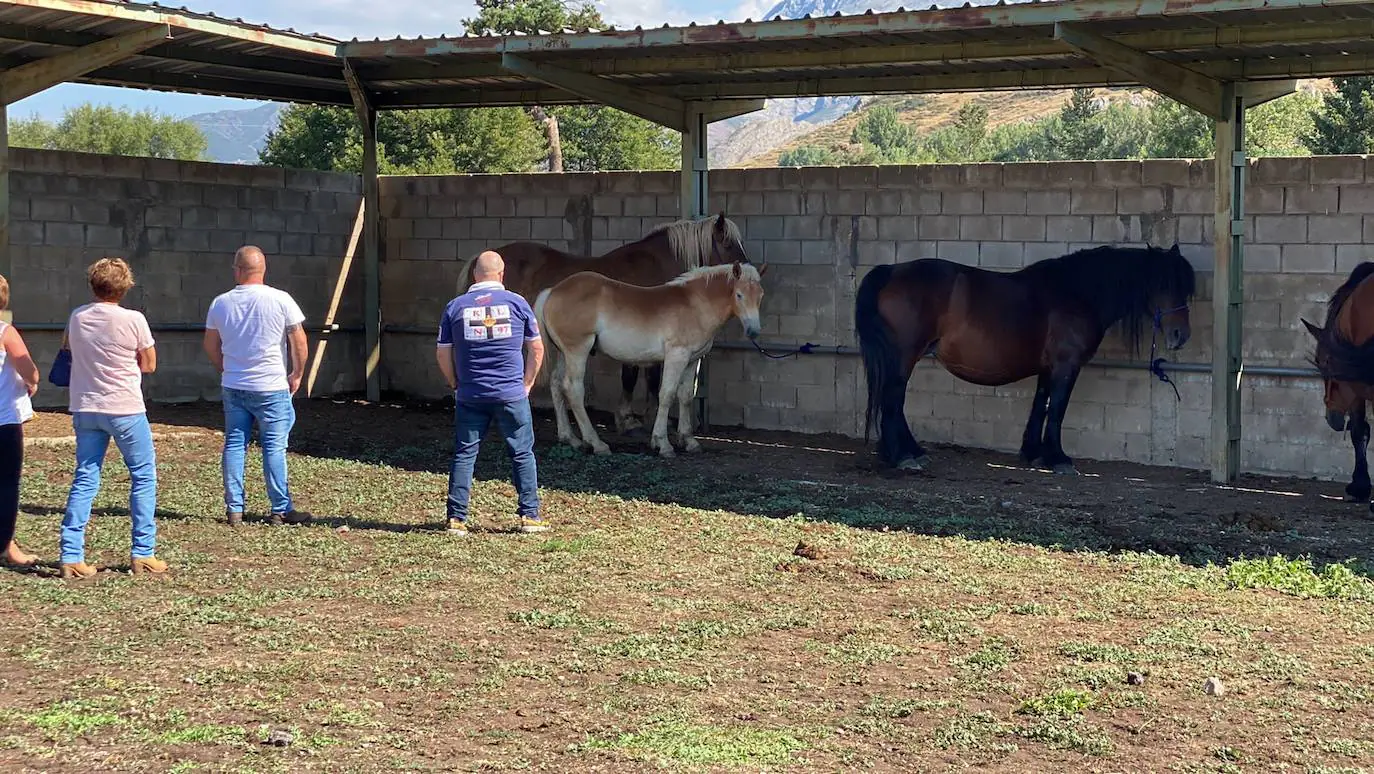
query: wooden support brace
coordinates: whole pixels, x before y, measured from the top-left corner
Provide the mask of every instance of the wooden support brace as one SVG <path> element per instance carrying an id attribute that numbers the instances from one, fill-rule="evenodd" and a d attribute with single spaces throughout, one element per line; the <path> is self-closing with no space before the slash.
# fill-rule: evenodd
<path id="1" fill-rule="evenodd" d="M 1254 81 L 1237 84 L 1237 88 L 1246 108 L 1251 108 L 1296 92 L 1296 80 L 1289 79 L 1276 81 Z"/>
<path id="2" fill-rule="evenodd" d="M 683 131 L 684 101 L 676 97 L 647 89 L 618 83 L 587 74 L 535 62 L 515 55 L 502 54 L 502 68 L 525 76 L 581 97 L 627 112 L 668 128 Z"/>
<path id="3" fill-rule="evenodd" d="M 1222 87 L 1219 81 L 1195 71 L 1175 64 L 1087 31 L 1077 25 L 1060 22 L 1055 24 L 1055 38 L 1107 68 L 1123 73 L 1157 92 L 1188 106 L 1213 119 L 1219 119 L 1223 117 Z"/>
<path id="4" fill-rule="evenodd" d="M 21 65 L 0 73 L 0 97 L 7 106 L 42 91 L 118 62 L 171 39 L 171 27 L 166 24 L 157 24 L 53 56 Z"/>
<path id="5" fill-rule="evenodd" d="M 708 124 L 755 112 L 764 109 L 766 100 L 760 99 L 747 99 L 745 100 L 725 100 L 709 102 L 704 112 Z"/>

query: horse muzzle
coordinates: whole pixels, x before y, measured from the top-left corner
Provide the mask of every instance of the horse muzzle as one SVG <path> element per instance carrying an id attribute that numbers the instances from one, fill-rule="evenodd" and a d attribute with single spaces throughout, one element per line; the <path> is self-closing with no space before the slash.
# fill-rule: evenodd
<path id="1" fill-rule="evenodd" d="M 1190 331 L 1185 328 L 1177 328 L 1168 332 L 1167 339 L 1167 347 L 1171 350 L 1177 350 L 1185 346 L 1190 339 Z"/>
<path id="2" fill-rule="evenodd" d="M 1328 411 L 1327 416 L 1327 421 L 1331 429 L 1337 432 L 1343 432 L 1347 429 L 1348 423 L 1348 418 L 1346 413 L 1337 411 Z"/>

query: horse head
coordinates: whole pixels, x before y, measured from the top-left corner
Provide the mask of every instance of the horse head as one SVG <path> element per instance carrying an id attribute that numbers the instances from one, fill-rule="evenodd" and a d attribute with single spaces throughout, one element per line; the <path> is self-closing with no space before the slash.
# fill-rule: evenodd
<path id="1" fill-rule="evenodd" d="M 727 265 L 735 263 L 751 263 L 746 253 L 742 240 L 742 235 L 737 225 L 726 217 L 725 211 L 721 211 L 717 217 L 713 219 L 711 230 L 712 248 L 710 258 L 710 265 Z"/>
<path id="2" fill-rule="evenodd" d="M 761 279 L 767 269 L 767 263 L 757 268 L 746 262 L 734 262 L 731 271 L 731 290 L 733 294 L 734 313 L 739 318 L 747 336 L 751 339 L 757 339 L 761 331 L 760 312 L 761 301 L 764 294 Z"/>
<path id="3" fill-rule="evenodd" d="M 1316 349 L 1311 361 L 1322 376 L 1324 391 L 1324 404 L 1326 409 L 1328 425 L 1337 432 L 1346 431 L 1350 415 L 1360 407 L 1361 399 L 1351 383 L 1334 377 L 1331 363 L 1328 330 L 1301 317 L 1302 323 L 1315 340 Z"/>
<path id="4" fill-rule="evenodd" d="M 1156 283 L 1150 302 L 1153 328 L 1162 335 L 1166 349 L 1175 350 L 1182 348 L 1191 337 L 1189 306 L 1195 287 L 1193 267 L 1183 255 L 1179 246 L 1176 242 L 1172 247 L 1166 250 L 1161 248 L 1151 248 L 1152 252 L 1159 253 L 1168 265 L 1167 270 L 1161 274 L 1162 281 Z"/>

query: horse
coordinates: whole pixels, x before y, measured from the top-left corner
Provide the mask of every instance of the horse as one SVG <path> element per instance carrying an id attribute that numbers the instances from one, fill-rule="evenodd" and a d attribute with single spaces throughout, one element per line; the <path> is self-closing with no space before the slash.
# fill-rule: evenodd
<path id="1" fill-rule="evenodd" d="M 855 321 L 867 382 L 865 444 L 875 423 L 878 427 L 879 456 L 884 463 L 900 470 L 920 470 L 929 459 L 904 418 L 906 388 L 916 363 L 924 356 L 932 353 L 948 372 L 965 381 L 986 386 L 1000 386 L 1034 376 L 1038 381 L 1019 453 L 1023 463 L 1068 474 L 1077 472 L 1061 445 L 1061 423 L 1081 368 L 1093 357 L 1108 330 L 1120 325 L 1132 349 L 1138 351 L 1145 321 L 1152 322 L 1152 350 L 1155 334 L 1161 334 L 1169 350 L 1181 348 L 1190 338 L 1189 304 L 1195 292 L 1195 272 L 1176 244 L 1171 249 L 1096 247 L 1038 262 L 1014 272 L 994 272 L 934 258 L 876 267 L 861 280 L 856 296 Z"/>
<path id="2" fill-rule="evenodd" d="M 682 220 L 657 227 L 638 240 L 624 245 L 599 257 L 574 255 L 538 243 L 523 241 L 506 244 L 494 249 L 502 257 L 506 266 L 505 288 L 526 298 L 534 298 L 539 292 L 580 271 L 592 271 L 637 286 L 653 286 L 667 282 L 682 272 L 704 266 L 749 263 L 738 226 L 722 212 L 716 217 Z M 630 432 L 643 426 L 632 414 L 631 406 L 640 368 L 628 365 L 621 368 L 622 395 L 615 414 L 617 432 Z M 660 388 L 662 370 L 655 366 L 646 370 L 649 409 Z M 465 262 L 460 277 L 460 294 L 473 281 L 471 273 L 476 257 Z"/>
<path id="3" fill-rule="evenodd" d="M 559 439 L 580 450 L 590 447 L 596 455 L 610 454 L 610 449 L 599 437 L 586 412 L 584 385 L 587 360 L 594 348 L 622 363 L 645 366 L 660 364 L 663 375 L 649 446 L 666 459 L 676 456 L 668 435 L 669 406 L 675 392 L 678 402 L 679 440 L 687 454 L 701 450 L 693 432 L 690 404 L 695 395 L 695 366 L 710 349 L 718 331 L 732 316 L 739 318 L 749 339 L 756 340 L 760 332 L 759 309 L 763 295 L 761 279 L 768 267 L 739 262 L 693 269 L 664 284 L 651 287 L 636 286 L 592 272 L 579 272 L 540 293 L 533 308 L 544 337 L 553 343 L 553 370 L 551 385 Z M 566 413 L 570 401 L 582 440 L 573 435 Z"/>
<path id="4" fill-rule="evenodd" d="M 1328 425 L 1338 433 L 1349 429 L 1355 460 L 1351 481 L 1346 488 L 1346 502 L 1365 502 L 1371 499 L 1371 482 L 1367 458 L 1371 429 L 1366 413 L 1366 404 L 1374 395 L 1374 262 L 1364 262 L 1354 268 L 1346 280 L 1333 294 L 1328 303 L 1324 326 L 1318 327 L 1304 318 L 1301 321 L 1316 341 L 1316 351 L 1311 360 L 1324 381 L 1324 399 Z"/>

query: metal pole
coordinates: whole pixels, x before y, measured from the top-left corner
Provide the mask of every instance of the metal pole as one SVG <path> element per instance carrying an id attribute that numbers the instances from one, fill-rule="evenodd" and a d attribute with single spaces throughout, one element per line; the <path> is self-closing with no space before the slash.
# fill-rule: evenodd
<path id="1" fill-rule="evenodd" d="M 1239 444 L 1241 437 L 1241 406 L 1240 383 L 1242 371 L 1244 201 L 1246 162 L 1244 151 L 1244 101 L 1233 82 L 1223 85 L 1222 118 L 1215 122 L 1215 192 L 1214 239 L 1215 269 L 1213 285 L 1214 320 L 1212 378 L 1211 479 L 1218 484 L 1236 480 L 1239 470 Z"/>
<path id="2" fill-rule="evenodd" d="M 10 243 L 10 154 L 8 134 L 8 113 L 6 100 L 0 98 L 0 274 L 13 285 L 15 281 Z M 12 309 L 0 310 L 0 320 L 11 322 L 13 318 Z"/>

